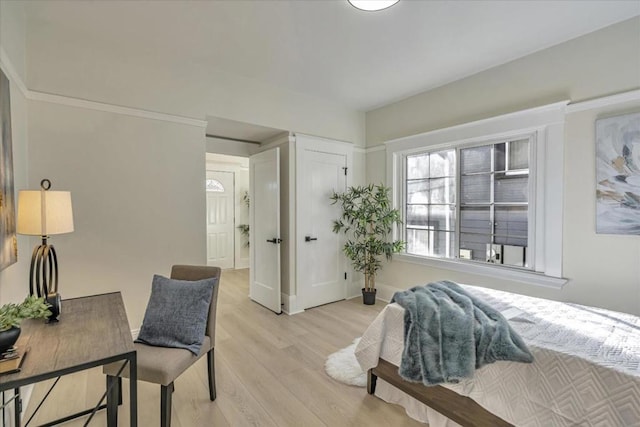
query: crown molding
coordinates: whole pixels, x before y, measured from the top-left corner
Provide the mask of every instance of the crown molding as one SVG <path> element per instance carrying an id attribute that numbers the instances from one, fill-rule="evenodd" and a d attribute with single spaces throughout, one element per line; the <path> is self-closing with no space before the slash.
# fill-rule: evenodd
<path id="1" fill-rule="evenodd" d="M 640 89 L 638 89 L 613 95 L 601 97 L 585 101 L 569 104 L 566 108 L 566 113 L 572 113 L 594 109 L 620 104 L 627 102 L 640 101 Z"/>
<path id="2" fill-rule="evenodd" d="M 28 99 L 38 101 L 51 103 L 68 106 L 112 113 L 142 118 L 182 124 L 202 128 L 206 128 L 207 122 L 203 120 L 153 111 L 134 108 L 111 104 L 98 102 L 71 97 L 29 90 L 29 94 Z"/>
<path id="3" fill-rule="evenodd" d="M 7 76 L 9 80 L 15 84 L 18 88 L 25 98 L 28 98 L 29 91 L 26 86 L 24 82 L 20 77 L 5 51 L 0 45 L 0 66 Z"/>
<path id="4" fill-rule="evenodd" d="M 368 147 L 366 150 L 366 154 L 369 154 L 375 152 L 381 151 L 385 151 L 386 150 L 386 146 L 383 144 L 381 145 L 380 145 L 372 147 Z"/>
<path id="5" fill-rule="evenodd" d="M 134 117 L 143 118 L 186 125 L 202 128 L 206 128 L 207 122 L 203 120 L 182 116 L 175 115 L 154 111 L 128 107 L 107 103 L 98 102 L 84 99 L 66 96 L 31 90 L 27 88 L 24 82 L 20 77 L 4 49 L 0 45 L 0 65 L 8 76 L 9 80 L 13 82 L 19 89 L 25 98 L 29 100 L 44 102 L 92 110 L 112 113 Z"/>

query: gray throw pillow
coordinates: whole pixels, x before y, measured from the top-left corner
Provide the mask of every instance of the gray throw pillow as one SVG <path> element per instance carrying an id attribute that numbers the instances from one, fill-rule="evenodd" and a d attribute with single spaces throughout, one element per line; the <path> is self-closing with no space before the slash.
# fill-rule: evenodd
<path id="1" fill-rule="evenodd" d="M 210 303 L 213 290 L 217 283 L 217 279 L 213 278 L 196 281 L 173 280 L 159 275 L 154 275 L 151 294 L 140 332 L 135 342 L 156 346 L 182 348 L 191 351 L 194 355 L 198 355 L 205 335 Z"/>

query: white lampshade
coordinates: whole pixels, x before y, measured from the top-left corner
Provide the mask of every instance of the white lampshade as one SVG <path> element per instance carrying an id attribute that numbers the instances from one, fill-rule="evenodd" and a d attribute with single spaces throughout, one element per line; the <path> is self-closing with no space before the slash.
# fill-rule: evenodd
<path id="1" fill-rule="evenodd" d="M 74 231 L 72 205 L 70 192 L 66 191 L 24 191 L 19 191 L 18 200 L 17 233 L 27 235 L 35 235 L 42 236 L 69 233 Z M 41 202 L 43 198 L 46 212 L 42 219 L 42 207 Z"/>

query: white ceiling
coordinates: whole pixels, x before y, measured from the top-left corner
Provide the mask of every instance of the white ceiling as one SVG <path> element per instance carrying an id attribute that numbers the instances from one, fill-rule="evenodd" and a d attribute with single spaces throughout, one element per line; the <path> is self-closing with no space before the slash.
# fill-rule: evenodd
<path id="1" fill-rule="evenodd" d="M 348 5 L 347 0 L 163 1 L 29 1 L 26 9 L 29 24 L 44 22 L 77 33 L 77 37 L 90 37 L 139 51 L 141 59 L 153 51 L 178 64 L 193 60 L 212 71 L 239 75 L 279 87 L 327 99 L 354 109 L 366 111 L 450 82 L 640 14 L 640 1 L 436 1 L 402 0 L 395 6 L 380 12 L 362 12 Z"/>

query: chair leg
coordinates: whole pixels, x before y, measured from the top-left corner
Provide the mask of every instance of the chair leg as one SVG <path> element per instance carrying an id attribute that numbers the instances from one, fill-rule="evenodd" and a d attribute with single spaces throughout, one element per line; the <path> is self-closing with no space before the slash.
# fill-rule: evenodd
<path id="1" fill-rule="evenodd" d="M 172 399 L 172 395 L 174 388 L 173 382 L 166 386 L 162 385 L 161 388 L 161 427 L 170 427 L 171 423 L 171 413 Z"/>
<path id="2" fill-rule="evenodd" d="M 208 379 L 209 386 L 210 400 L 215 402 L 216 396 L 215 372 L 215 364 L 214 349 L 212 348 L 207 354 Z"/>

